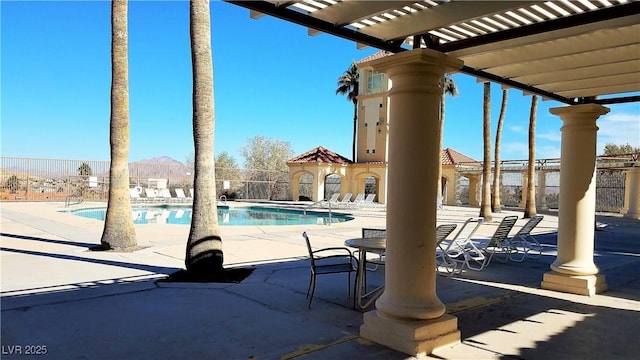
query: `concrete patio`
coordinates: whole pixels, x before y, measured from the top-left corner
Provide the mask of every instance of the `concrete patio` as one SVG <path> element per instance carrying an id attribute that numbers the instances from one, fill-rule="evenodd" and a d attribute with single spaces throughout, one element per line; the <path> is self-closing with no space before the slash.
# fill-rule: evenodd
<path id="1" fill-rule="evenodd" d="M 309 277 L 307 253 L 301 233 L 307 231 L 315 247 L 342 246 L 346 238 L 359 237 L 363 226 L 385 227 L 384 208 L 354 210 L 355 220 L 333 225 L 222 227 L 226 267 L 256 267 L 252 275 L 239 284 L 194 284 L 156 283 L 159 279 L 182 268 L 189 226 L 160 224 L 135 226 L 141 251 L 126 253 L 88 251 L 100 241 L 103 222 L 56 211 L 61 203 L 1 203 L 1 335 L 2 357 L 9 359 L 45 347 L 49 359 L 166 359 L 181 358 L 226 359 L 407 359 L 413 358 L 358 337 L 363 312 L 352 309 L 343 274 L 319 277 L 312 309 L 307 309 L 306 293 Z M 457 316 L 462 343 L 436 352 L 428 358 L 440 359 L 604 359 L 635 359 L 640 351 L 638 336 L 640 332 L 640 221 L 601 215 L 597 219 L 609 225 L 602 231 L 596 231 L 595 262 L 605 276 L 609 291 L 591 297 L 540 290 L 541 278 L 555 259 L 557 215 L 549 212 L 534 233 L 546 250 L 540 258 L 519 263 L 492 262 L 483 272 L 468 271 L 457 277 L 437 277 L 437 292 L 450 314 Z M 479 213 L 476 208 L 446 206 L 438 212 L 438 223 L 458 223 Z M 501 217 L 523 212 L 505 210 L 480 229 L 483 234 L 491 234 Z M 384 269 L 368 273 L 370 287 L 383 283 Z M 520 219 L 516 229 L 526 221 Z"/>

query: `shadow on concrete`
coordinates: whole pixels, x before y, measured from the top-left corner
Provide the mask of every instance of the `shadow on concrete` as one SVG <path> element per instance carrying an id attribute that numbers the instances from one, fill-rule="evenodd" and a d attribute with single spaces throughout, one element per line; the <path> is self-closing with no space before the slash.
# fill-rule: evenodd
<path id="1" fill-rule="evenodd" d="M 0 236 L 18 239 L 36 241 L 64 245 L 76 246 L 81 247 L 92 248 L 100 245 L 98 244 L 92 243 L 74 242 L 76 241 L 59 240 L 49 239 L 37 237 L 23 235 L 15 234 L 4 233 L 0 233 Z"/>

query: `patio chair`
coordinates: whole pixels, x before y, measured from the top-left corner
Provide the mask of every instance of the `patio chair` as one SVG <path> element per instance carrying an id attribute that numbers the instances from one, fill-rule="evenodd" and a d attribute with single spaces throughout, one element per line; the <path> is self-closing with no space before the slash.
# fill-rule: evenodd
<path id="1" fill-rule="evenodd" d="M 461 273 L 467 260 L 465 255 L 466 249 L 466 244 L 472 237 L 483 222 L 483 217 L 473 217 L 467 219 L 458 232 L 452 240 L 446 240 L 446 237 L 437 243 L 436 252 L 436 264 L 437 264 L 439 274 L 441 267 L 445 269 L 448 275 L 452 275 Z"/>
<path id="2" fill-rule="evenodd" d="M 543 220 L 544 216 L 540 215 L 537 215 L 530 218 L 525 224 L 512 238 L 508 239 L 512 251 L 509 258 L 513 261 L 522 262 L 527 257 L 537 258 L 542 254 L 542 245 L 531 235 L 531 231 Z"/>
<path id="3" fill-rule="evenodd" d="M 357 272 L 357 259 L 347 247 L 332 247 L 313 250 L 307 233 L 303 231 L 302 235 L 306 243 L 309 255 L 311 275 L 307 293 L 308 303 L 308 308 L 310 309 L 315 290 L 317 276 L 329 274 L 344 273 L 348 273 L 348 293 L 351 297 L 351 272 Z M 355 292 L 353 296 L 354 301 L 353 305 L 355 308 Z M 326 253 L 328 255 L 320 256 L 321 253 Z"/>
<path id="4" fill-rule="evenodd" d="M 365 269 L 371 271 L 376 271 L 379 265 L 384 265 L 385 262 L 384 257 L 384 251 L 377 251 L 379 252 L 374 252 L 378 259 L 366 259 L 364 266 Z M 362 239 L 378 238 L 382 238 L 386 237 L 386 229 L 370 228 L 362 228 Z M 373 267 L 366 267 L 367 263 L 373 264 Z M 365 285 L 366 288 L 366 282 Z"/>
<path id="5" fill-rule="evenodd" d="M 509 258 L 513 248 L 507 239 L 510 231 L 518 220 L 518 216 L 506 216 L 501 222 L 491 238 L 472 238 L 467 243 L 465 251 L 466 265 L 469 269 L 480 271 L 490 263 L 497 251 L 502 252 L 505 256 L 504 260 L 499 260 L 505 264 Z"/>

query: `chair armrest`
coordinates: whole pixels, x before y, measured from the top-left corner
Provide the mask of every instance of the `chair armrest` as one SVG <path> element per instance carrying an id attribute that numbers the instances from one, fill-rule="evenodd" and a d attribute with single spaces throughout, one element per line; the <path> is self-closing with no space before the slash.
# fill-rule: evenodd
<path id="1" fill-rule="evenodd" d="M 318 254 L 323 252 L 332 251 L 345 251 L 347 252 L 349 256 L 353 256 L 353 254 L 348 248 L 344 247 L 332 247 L 328 248 L 324 248 L 312 251 L 312 254 Z M 342 256 L 347 256 L 345 255 L 339 255 Z"/>

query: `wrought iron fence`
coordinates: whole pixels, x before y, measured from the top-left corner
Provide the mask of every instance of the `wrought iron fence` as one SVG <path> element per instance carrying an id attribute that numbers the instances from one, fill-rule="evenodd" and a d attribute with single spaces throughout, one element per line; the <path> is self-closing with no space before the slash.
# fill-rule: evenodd
<path id="1" fill-rule="evenodd" d="M 109 161 L 72 160 L 7 157 L 0 157 L 0 200 L 57 201 L 67 201 L 70 197 L 79 196 L 86 200 L 104 201 L 108 198 L 109 175 Z M 217 198 L 223 195 L 228 199 L 289 200 L 288 172 L 234 168 L 216 168 L 216 180 Z M 172 191 L 177 188 L 189 189 L 193 187 L 194 168 L 183 164 L 129 163 L 130 185 L 145 188 L 168 188 Z M 608 162 L 603 164 L 596 173 L 596 211 L 618 212 L 624 205 L 625 183 L 626 171 L 618 167 L 607 167 Z M 510 168 L 506 166 L 502 169 L 501 192 L 501 205 L 508 207 L 520 207 L 522 199 L 524 167 L 520 164 Z M 558 208 L 559 194 L 559 166 L 545 162 L 545 203 L 548 208 Z M 456 204 L 469 205 L 469 182 L 465 177 L 459 176 L 456 182 Z M 300 195 L 311 198 L 313 178 L 300 178 Z M 339 192 L 340 177 L 327 177 L 325 188 L 326 193 Z M 536 180 L 536 193 L 541 190 Z"/>
<path id="2" fill-rule="evenodd" d="M 71 196 L 80 196 L 86 200 L 104 201 L 108 198 L 109 175 L 109 161 L 43 159 L 8 157 L 0 157 L 0 200 L 57 201 L 65 201 Z M 248 169 L 216 168 L 216 188 L 218 197 L 224 195 L 229 199 L 254 199 L 287 200 L 289 191 L 288 172 Z M 189 189 L 193 187 L 194 168 L 182 164 L 129 163 L 130 187 L 153 188 L 168 188 L 172 191 L 176 188 Z"/>

